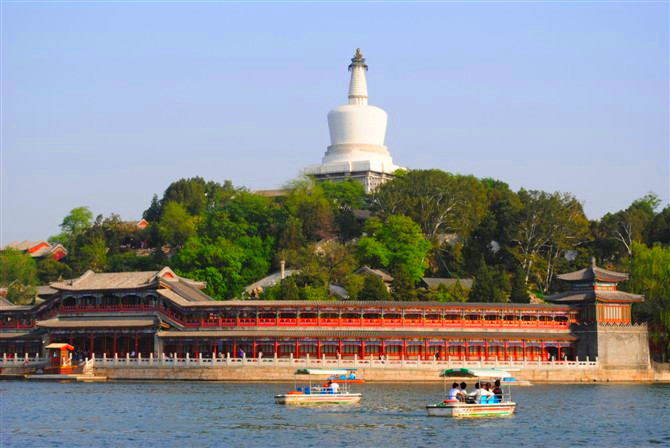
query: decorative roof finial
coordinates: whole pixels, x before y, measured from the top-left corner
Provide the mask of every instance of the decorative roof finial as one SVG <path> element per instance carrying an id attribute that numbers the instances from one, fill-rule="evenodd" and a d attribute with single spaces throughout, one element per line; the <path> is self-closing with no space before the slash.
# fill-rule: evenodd
<path id="1" fill-rule="evenodd" d="M 350 71 L 355 67 L 359 66 L 364 68 L 367 72 L 368 67 L 365 63 L 365 59 L 362 54 L 359 47 L 358 49 L 357 47 L 354 57 L 351 59 L 352 63 L 348 66 L 348 70 Z"/>

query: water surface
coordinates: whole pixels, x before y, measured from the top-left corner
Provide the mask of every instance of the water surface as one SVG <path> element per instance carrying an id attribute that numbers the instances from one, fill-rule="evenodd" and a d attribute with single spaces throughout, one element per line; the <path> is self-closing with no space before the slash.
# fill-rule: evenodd
<path id="1" fill-rule="evenodd" d="M 493 419 L 459 420 L 426 416 L 424 405 L 441 400 L 442 390 L 441 384 L 368 384 L 355 387 L 364 394 L 361 404 L 352 406 L 306 407 L 286 407 L 273 404 L 273 395 L 290 389 L 290 384 L 242 384 L 199 382 L 140 382 L 75 383 L 0 382 L 0 447 L 109 447 L 126 446 L 157 447 L 220 446 L 243 447 L 261 446 L 368 447 L 423 447 L 454 446 L 459 447 L 502 446 L 670 446 L 670 385 L 545 385 L 512 388 L 513 398 L 520 404 L 514 417 Z"/>

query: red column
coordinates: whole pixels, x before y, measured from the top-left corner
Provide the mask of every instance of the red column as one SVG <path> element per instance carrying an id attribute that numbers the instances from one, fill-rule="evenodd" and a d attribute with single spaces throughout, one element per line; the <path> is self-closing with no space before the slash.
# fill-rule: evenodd
<path id="1" fill-rule="evenodd" d="M 561 353 L 561 345 L 559 341 L 557 344 L 557 360 L 560 361 L 562 360 Z"/>
<path id="2" fill-rule="evenodd" d="M 340 354 L 340 357 L 342 357 L 343 346 L 342 341 L 340 338 L 339 343 L 339 348 L 338 350 Z"/>
<path id="3" fill-rule="evenodd" d="M 278 349 L 278 341 L 279 340 L 275 339 L 275 353 L 278 357 L 279 354 Z"/>
<path id="4" fill-rule="evenodd" d="M 445 353 L 443 357 L 442 357 L 444 361 L 445 360 L 448 358 L 449 354 L 449 344 L 448 340 L 445 340 L 444 343 L 444 347 Z"/>
<path id="5" fill-rule="evenodd" d="M 197 359 L 199 356 L 199 341 L 196 341 L 195 348 L 195 358 Z"/>
<path id="6" fill-rule="evenodd" d="M 485 348 L 484 346 L 485 352 L 485 360 L 487 360 L 488 362 L 489 356 L 489 349 L 488 340 L 485 340 Z"/>
<path id="7" fill-rule="evenodd" d="M 93 354 L 94 352 L 94 337 L 92 333 L 89 338 L 90 340 L 90 353 Z"/>
<path id="8" fill-rule="evenodd" d="M 466 340 L 464 344 L 464 359 L 467 360 L 468 360 L 469 355 L 468 348 L 468 341 Z"/>
<path id="9" fill-rule="evenodd" d="M 381 356 L 385 356 L 385 341 L 386 340 L 382 339 L 381 344 Z"/>
<path id="10" fill-rule="evenodd" d="M 322 356 L 321 347 L 321 343 L 319 338 L 317 341 L 317 357 L 320 359 Z"/>
<path id="11" fill-rule="evenodd" d="M 508 358 L 508 343 L 506 340 L 504 343 L 504 357 L 506 361 Z"/>
<path id="12" fill-rule="evenodd" d="M 526 341 L 523 341 L 522 350 L 523 348 L 523 358 L 522 358 L 525 362 L 526 358 Z"/>
<path id="13" fill-rule="evenodd" d="M 253 357 L 254 359 L 257 358 L 257 343 L 255 339 L 254 339 L 252 344 L 253 350 Z"/>
<path id="14" fill-rule="evenodd" d="M 296 355 L 295 357 L 298 358 L 300 357 L 299 344 L 299 339 L 296 339 L 295 347 Z"/>
<path id="15" fill-rule="evenodd" d="M 428 360 L 429 350 L 428 351 L 429 347 L 428 339 L 427 338 L 424 342 L 424 360 Z M 425 323 L 425 319 L 424 317 L 424 321 Z"/>
<path id="16" fill-rule="evenodd" d="M 361 359 L 365 358 L 365 342 L 362 338 L 361 341 L 361 356 L 360 354 Z"/>
<path id="17" fill-rule="evenodd" d="M 113 353 L 116 354 L 117 352 L 117 335 L 118 334 L 114 333 L 113 338 Z"/>
<path id="18" fill-rule="evenodd" d="M 406 360 L 407 356 L 407 348 L 406 339 L 403 339 L 403 356 Z"/>
<path id="19" fill-rule="evenodd" d="M 138 333 L 135 333 L 135 351 L 137 357 L 138 351 Z"/>
<path id="20" fill-rule="evenodd" d="M 544 345 L 544 341 L 542 341 L 541 344 L 541 360 L 543 360 L 543 361 L 547 359 L 546 354 L 545 346 Z"/>
<path id="21" fill-rule="evenodd" d="M 238 356 L 237 349 L 237 343 L 236 339 L 233 339 L 233 351 L 232 358 L 236 358 Z"/>

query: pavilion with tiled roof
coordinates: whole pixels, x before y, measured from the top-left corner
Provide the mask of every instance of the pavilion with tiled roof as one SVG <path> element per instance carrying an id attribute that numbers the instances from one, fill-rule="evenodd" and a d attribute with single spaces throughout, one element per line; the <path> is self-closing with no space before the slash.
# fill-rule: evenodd
<path id="1" fill-rule="evenodd" d="M 585 322 L 624 323 L 631 324 L 631 304 L 644 301 L 644 296 L 617 290 L 618 283 L 629 279 L 630 275 L 601 268 L 597 266 L 593 258 L 592 263 L 588 268 L 556 276 L 561 280 L 570 284 L 570 290 L 546 297 L 545 301 L 558 304 L 583 304 L 581 320 Z"/>

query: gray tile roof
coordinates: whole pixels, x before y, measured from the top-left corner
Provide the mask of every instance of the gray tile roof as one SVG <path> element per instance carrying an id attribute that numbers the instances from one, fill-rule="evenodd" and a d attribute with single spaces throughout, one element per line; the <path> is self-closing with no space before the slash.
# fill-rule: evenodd
<path id="1" fill-rule="evenodd" d="M 102 317 L 103 318 L 79 319 L 75 319 L 57 318 L 36 322 L 37 328 L 58 329 L 81 328 L 141 328 L 152 327 L 158 324 L 157 318 L 137 318 L 115 319 L 109 319 Z"/>
<path id="2" fill-rule="evenodd" d="M 586 303 L 596 301 L 596 300 L 606 302 L 643 302 L 645 298 L 641 295 L 633 294 L 622 291 L 568 291 L 544 297 L 544 300 L 552 303 Z"/>

